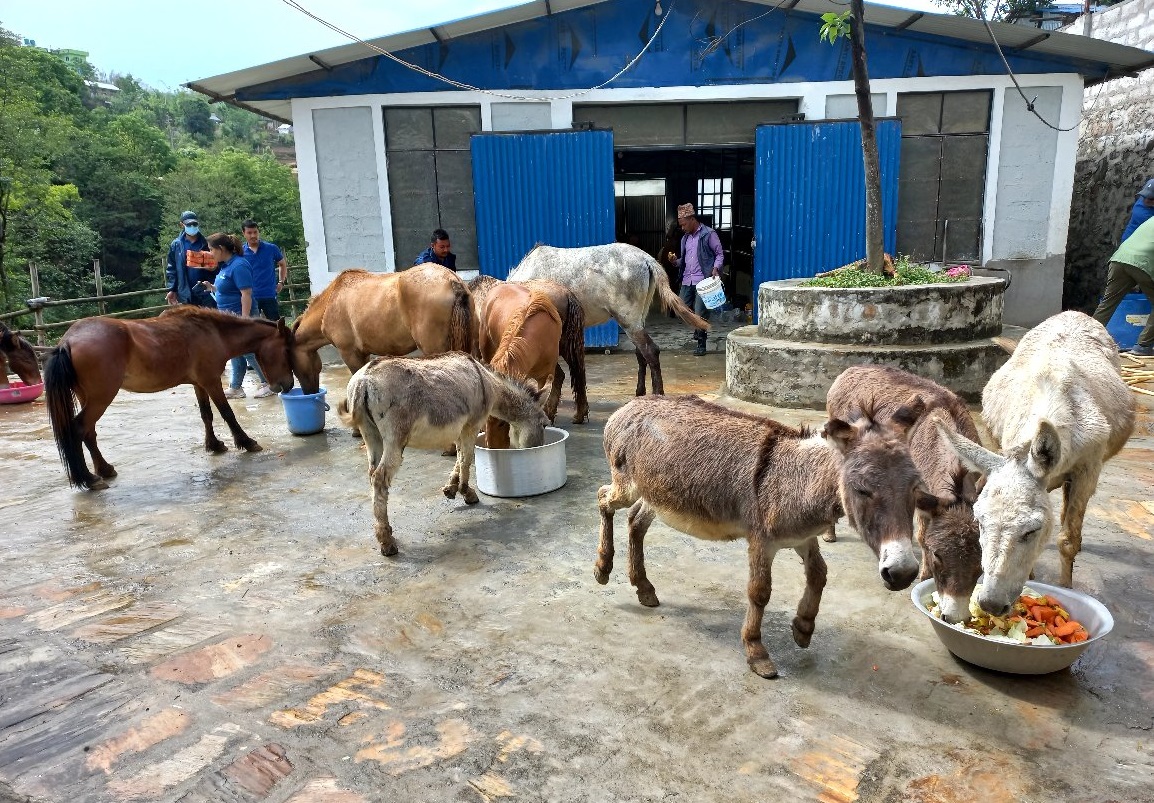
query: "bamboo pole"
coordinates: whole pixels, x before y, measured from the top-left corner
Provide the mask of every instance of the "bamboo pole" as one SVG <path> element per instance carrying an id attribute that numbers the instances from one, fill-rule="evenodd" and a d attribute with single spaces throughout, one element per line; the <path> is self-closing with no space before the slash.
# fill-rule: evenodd
<path id="1" fill-rule="evenodd" d="M 98 303 L 100 314 L 106 314 L 107 311 L 104 299 L 101 267 L 101 263 L 99 259 L 93 259 L 96 295 L 99 300 Z"/>
<path id="2" fill-rule="evenodd" d="M 33 310 L 34 320 L 34 327 L 37 334 L 37 341 L 38 345 L 42 346 L 46 345 L 44 335 L 44 324 L 42 308 L 38 306 Z M 38 270 L 34 262 L 29 262 L 28 265 L 30 273 L 31 287 L 33 298 L 40 299 L 40 285 L 39 281 Z"/>

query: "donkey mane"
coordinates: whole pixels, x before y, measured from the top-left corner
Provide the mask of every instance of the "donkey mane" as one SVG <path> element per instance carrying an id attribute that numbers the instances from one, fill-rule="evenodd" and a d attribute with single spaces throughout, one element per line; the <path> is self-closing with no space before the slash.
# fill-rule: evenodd
<path id="1" fill-rule="evenodd" d="M 702 417 L 721 412 L 730 418 L 738 418 L 756 423 L 765 429 L 765 434 L 778 438 L 807 439 L 817 434 L 818 430 L 808 425 L 802 425 L 795 428 L 774 420 L 710 402 L 696 396 L 688 395 L 680 398 L 696 407 L 700 408 Z"/>
<path id="2" fill-rule="evenodd" d="M 527 344 L 521 334 L 528 318 L 542 311 L 560 326 L 561 321 L 558 313 L 547 296 L 539 290 L 532 290 L 529 300 L 513 317 L 503 333 L 500 343 L 490 363 L 497 370 L 503 373 L 508 373 L 512 363 L 526 359 L 525 351 Z"/>

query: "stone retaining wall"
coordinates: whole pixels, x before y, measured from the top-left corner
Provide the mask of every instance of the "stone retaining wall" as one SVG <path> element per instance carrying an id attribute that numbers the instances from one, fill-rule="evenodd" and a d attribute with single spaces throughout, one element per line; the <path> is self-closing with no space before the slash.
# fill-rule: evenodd
<path id="1" fill-rule="evenodd" d="M 1148 68 L 1134 78 L 1117 78 L 1086 90 L 1080 134 L 1066 258 L 1063 307 L 1092 311 L 1104 286 L 1107 262 L 1119 240 L 1139 188 L 1146 179 L 1154 176 L 1154 68 Z M 1154 51 L 1154 0 L 1131 0 L 1091 16 L 1091 37 Z M 1081 17 L 1062 32 L 1082 34 L 1084 21 Z"/>

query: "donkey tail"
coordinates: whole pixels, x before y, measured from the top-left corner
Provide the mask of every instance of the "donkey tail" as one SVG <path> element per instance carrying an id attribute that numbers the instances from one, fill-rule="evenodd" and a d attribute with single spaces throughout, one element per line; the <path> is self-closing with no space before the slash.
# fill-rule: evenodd
<path id="1" fill-rule="evenodd" d="M 453 286 L 455 295 L 450 317 L 449 330 L 449 350 L 463 352 L 474 356 L 477 354 L 476 331 L 474 324 L 475 309 L 473 299 L 466 285 L 458 279 Z"/>
<path id="2" fill-rule="evenodd" d="M 998 336 L 991 338 L 992 342 L 1004 350 L 1008 354 L 1013 354 L 1018 344 L 1017 341 L 1010 338 Z"/>
<path id="3" fill-rule="evenodd" d="M 51 353 L 46 365 L 44 375 L 46 404 L 52 429 L 61 460 L 67 470 L 70 486 L 84 487 L 89 474 L 82 452 L 82 440 L 76 419 L 75 390 L 78 379 L 69 348 L 65 346 L 58 346 Z"/>
<path id="4" fill-rule="evenodd" d="M 686 324 L 696 329 L 709 331 L 710 323 L 694 313 L 671 288 L 665 271 L 657 261 L 647 255 L 648 266 L 650 270 L 651 279 L 656 285 L 660 305 L 663 312 L 671 310 Z"/>

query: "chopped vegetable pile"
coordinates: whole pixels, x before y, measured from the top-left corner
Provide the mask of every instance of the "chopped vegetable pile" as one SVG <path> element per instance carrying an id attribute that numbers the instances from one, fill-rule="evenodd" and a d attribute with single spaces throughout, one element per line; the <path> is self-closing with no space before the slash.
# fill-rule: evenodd
<path id="1" fill-rule="evenodd" d="M 971 617 L 968 622 L 953 624 L 956 628 L 997 641 L 1020 644 L 1049 646 L 1076 644 L 1087 640 L 1090 636 L 1083 625 L 1073 620 L 1057 599 L 1025 587 L 1008 616 L 998 617 L 988 614 L 979 607 L 977 600 L 981 588 L 979 584 L 971 598 L 969 608 Z M 926 607 L 933 616 L 940 618 L 938 593 L 932 593 L 932 603 Z"/>

